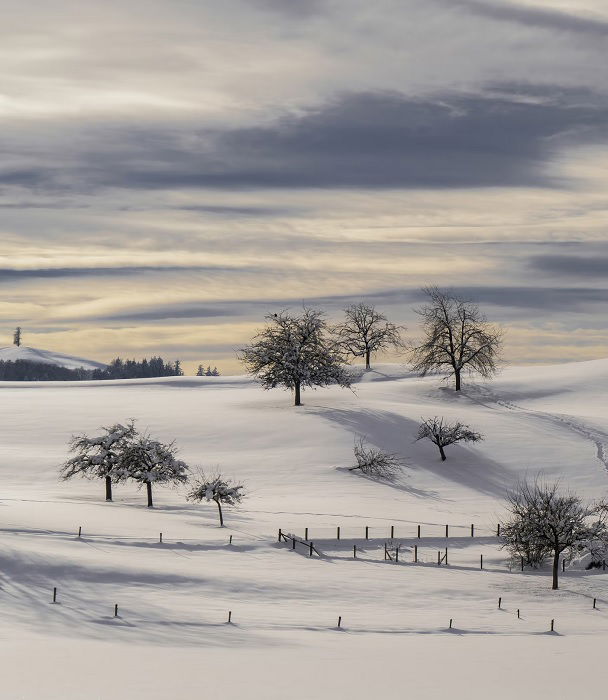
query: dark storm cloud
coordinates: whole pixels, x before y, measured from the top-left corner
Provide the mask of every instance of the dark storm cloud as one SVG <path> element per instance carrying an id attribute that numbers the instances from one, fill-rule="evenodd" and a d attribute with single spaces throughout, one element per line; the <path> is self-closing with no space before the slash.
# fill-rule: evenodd
<path id="1" fill-rule="evenodd" d="M 544 272 L 564 276 L 575 277 L 598 276 L 608 279 L 608 256 L 597 256 L 591 257 L 560 255 L 543 255 L 531 257 L 530 264 L 534 269 Z"/>
<path id="2" fill-rule="evenodd" d="M 521 5 L 516 3 L 475 0 L 436 0 L 441 4 L 461 8 L 475 15 L 495 20 L 511 22 L 527 26 L 532 26 L 554 31 L 578 33 L 593 37 L 608 38 L 608 22 L 598 19 L 581 17 L 562 11 Z"/>
<path id="3" fill-rule="evenodd" d="M 608 100 L 590 91 L 519 85 L 504 85 L 489 89 L 482 95 L 443 95 L 430 99 L 413 99 L 397 93 L 362 93 L 345 95 L 303 115 L 286 117 L 268 126 L 219 130 L 197 130 L 190 124 L 155 127 L 100 128 L 80 133 L 64 169 L 43 166 L 39 173 L 0 173 L 0 180 L 85 190 L 102 186 L 143 189 L 170 189 L 191 187 L 234 188 L 451 188 L 494 186 L 557 185 L 547 165 L 562 145 L 608 141 Z M 47 154 L 46 162 L 61 162 L 61 153 L 50 159 Z"/>

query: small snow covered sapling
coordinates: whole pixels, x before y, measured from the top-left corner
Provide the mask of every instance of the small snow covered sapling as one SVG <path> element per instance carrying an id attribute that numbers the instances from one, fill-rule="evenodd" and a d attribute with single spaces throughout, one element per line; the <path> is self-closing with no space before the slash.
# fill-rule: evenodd
<path id="1" fill-rule="evenodd" d="M 105 480 L 106 494 L 106 501 L 112 501 L 112 484 L 124 479 L 124 474 L 119 469 L 123 452 L 135 438 L 137 433 L 132 420 L 127 425 L 117 424 L 100 429 L 104 431 L 100 436 L 90 437 L 85 434 L 72 436 L 69 450 L 76 454 L 63 464 L 60 471 L 62 480 L 67 480 L 75 476 L 80 476 L 91 479 L 100 478 Z"/>
<path id="2" fill-rule="evenodd" d="M 173 442 L 166 444 L 144 435 L 137 440 L 129 443 L 123 451 L 118 469 L 121 478 L 132 479 L 141 485 L 146 484 L 148 507 L 153 507 L 152 484 L 179 484 L 187 481 L 189 468 L 186 463 L 181 460 L 176 459 L 177 448 Z"/>
<path id="3" fill-rule="evenodd" d="M 351 471 L 359 470 L 364 474 L 379 478 L 390 479 L 394 478 L 399 469 L 403 466 L 400 458 L 396 455 L 384 452 L 379 449 L 366 446 L 364 438 L 360 438 L 355 441 L 354 448 L 354 455 L 356 460 L 356 464 L 348 469 Z"/>
<path id="4" fill-rule="evenodd" d="M 235 483 L 219 474 L 208 476 L 203 472 L 199 472 L 199 474 L 195 477 L 192 488 L 186 497 L 188 501 L 201 503 L 204 500 L 208 502 L 213 501 L 217 504 L 220 523 L 220 527 L 224 527 L 222 504 L 232 506 L 239 504 L 245 496 L 243 485 Z"/>
<path id="5" fill-rule="evenodd" d="M 460 422 L 448 423 L 442 418 L 435 417 L 433 418 L 424 419 L 419 428 L 416 440 L 427 439 L 436 444 L 439 449 L 442 461 L 446 460 L 444 448 L 449 445 L 461 442 L 475 442 L 483 440 L 483 435 L 474 431 L 467 425 Z"/>

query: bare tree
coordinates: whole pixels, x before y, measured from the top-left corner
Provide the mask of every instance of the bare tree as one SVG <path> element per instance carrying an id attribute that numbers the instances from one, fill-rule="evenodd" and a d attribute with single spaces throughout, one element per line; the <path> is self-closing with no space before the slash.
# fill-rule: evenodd
<path id="1" fill-rule="evenodd" d="M 14 332 L 13 337 L 13 344 L 17 346 L 18 348 L 21 344 L 22 336 L 22 332 L 21 327 L 17 327 Z"/>
<path id="2" fill-rule="evenodd" d="M 440 290 L 436 287 L 428 287 L 423 290 L 429 298 L 429 302 L 415 312 L 423 319 L 424 340 L 421 344 L 412 348 L 413 369 L 423 376 L 432 371 L 448 371 L 448 375 L 454 374 L 456 391 L 461 390 L 461 376 L 464 371 L 475 372 L 486 378 L 496 374 L 499 354 L 502 344 L 502 331 L 488 323 L 476 304 Z"/>
<path id="3" fill-rule="evenodd" d="M 427 439 L 436 444 L 439 449 L 442 461 L 446 460 L 444 447 L 461 442 L 475 442 L 483 440 L 483 436 L 479 433 L 473 431 L 469 426 L 459 422 L 450 423 L 444 422 L 443 418 L 434 417 L 434 418 L 423 419 L 423 421 L 419 428 L 416 440 Z"/>
<path id="4" fill-rule="evenodd" d="M 349 353 L 355 357 L 365 357 L 366 370 L 370 370 L 370 360 L 372 354 L 392 347 L 397 349 L 404 346 L 401 334 L 402 328 L 388 321 L 385 315 L 376 310 L 373 305 L 358 303 L 349 306 L 344 310 L 345 316 L 345 321 L 337 326 L 335 331 L 341 345 Z"/>
<path id="5" fill-rule="evenodd" d="M 90 437 L 84 434 L 73 436 L 70 442 L 70 449 L 75 455 L 64 463 L 61 468 L 61 476 L 64 481 L 76 476 L 81 476 L 87 478 L 100 478 L 105 480 L 105 487 L 106 501 L 112 501 L 112 484 L 124 479 L 124 473 L 120 470 L 120 466 L 124 451 L 137 435 L 133 420 L 126 425 L 118 424 L 101 428 L 104 432 L 100 436 Z"/>
<path id="6" fill-rule="evenodd" d="M 246 495 L 243 491 L 244 487 L 242 484 L 237 484 L 219 474 L 208 476 L 202 471 L 195 477 L 192 488 L 186 497 L 188 501 L 199 502 L 205 500 L 209 502 L 213 501 L 217 504 L 220 523 L 220 527 L 224 527 L 224 522 L 222 508 L 222 504 L 232 506 L 239 504 Z"/>
<path id="7" fill-rule="evenodd" d="M 379 449 L 366 446 L 364 438 L 360 438 L 355 441 L 354 448 L 354 455 L 357 463 L 348 470 L 353 471 L 359 470 L 366 475 L 390 480 L 394 478 L 396 474 L 403 465 L 401 460 L 397 455 L 384 452 Z"/>
<path id="8" fill-rule="evenodd" d="M 605 504 L 584 505 L 578 497 L 570 493 L 559 493 L 559 484 L 542 484 L 537 479 L 534 483 L 522 482 L 508 496 L 509 519 L 501 525 L 501 538 L 504 546 L 513 556 L 524 557 L 526 562 L 536 566 L 540 564 L 548 557 L 552 557 L 552 589 L 558 589 L 559 563 L 561 554 L 566 551 L 572 554 L 584 551 L 596 552 L 605 551 L 608 541 L 607 510 Z"/>
<path id="9" fill-rule="evenodd" d="M 174 443 L 165 444 L 144 435 L 137 440 L 129 443 L 122 452 L 118 471 L 121 478 L 133 479 L 141 485 L 146 485 L 148 507 L 153 507 L 152 484 L 177 484 L 187 482 L 189 467 L 181 460 L 176 459 L 177 448 Z"/>
<path id="10" fill-rule="evenodd" d="M 344 358 L 340 349 L 330 336 L 323 312 L 305 307 L 300 317 L 284 312 L 266 316 L 268 326 L 254 337 L 252 344 L 240 350 L 239 358 L 246 366 L 250 374 L 255 375 L 266 390 L 280 386 L 294 390 L 296 407 L 301 405 L 301 387 L 327 386 L 334 383 L 344 387 L 350 387 L 350 377 L 343 365 Z"/>

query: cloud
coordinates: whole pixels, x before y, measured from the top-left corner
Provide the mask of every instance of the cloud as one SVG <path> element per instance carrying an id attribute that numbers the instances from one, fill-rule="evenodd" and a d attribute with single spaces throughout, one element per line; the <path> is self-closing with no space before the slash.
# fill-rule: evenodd
<path id="1" fill-rule="evenodd" d="M 265 126 L 201 130 L 191 123 L 151 126 L 89 127 L 70 137 L 72 144 L 67 153 L 41 153 L 38 171 L 29 166 L 0 171 L 0 182 L 42 189 L 93 191 L 103 187 L 146 190 L 195 188 L 248 189 L 366 188 L 371 189 L 465 188 L 507 186 L 553 186 L 561 184 L 548 166 L 564 146 L 608 141 L 608 99 L 588 90 L 569 90 L 557 87 L 506 84 L 487 87 L 480 95 L 444 93 L 417 99 L 398 93 L 368 92 L 342 95 L 297 115 L 290 114 Z M 65 133 L 55 140 L 59 151 L 68 138 Z M 50 140 L 45 133 L 44 142 L 43 150 Z M 15 152 L 5 154 L 12 162 Z"/>
<path id="2" fill-rule="evenodd" d="M 533 26 L 548 30 L 582 34 L 588 37 L 596 37 L 602 39 L 608 38 L 608 22 L 599 18 L 589 18 L 554 9 L 537 7 L 507 2 L 497 2 L 477 0 L 436 0 L 436 2 L 454 7 L 459 7 L 475 15 L 495 20 L 511 22 L 528 27 Z"/>
<path id="3" fill-rule="evenodd" d="M 608 256 L 598 256 L 590 257 L 566 255 L 542 255 L 532 257 L 529 262 L 532 267 L 539 271 L 561 276 L 574 277 L 583 277 L 593 276 L 605 278 L 608 267 Z"/>

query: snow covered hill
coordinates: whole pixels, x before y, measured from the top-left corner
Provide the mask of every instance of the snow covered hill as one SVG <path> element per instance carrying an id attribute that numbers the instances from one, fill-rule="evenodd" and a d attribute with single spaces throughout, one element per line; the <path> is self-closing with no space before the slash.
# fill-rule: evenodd
<path id="1" fill-rule="evenodd" d="M 567 697 L 584 687 L 591 695 L 603 689 L 603 676 L 589 671 L 601 663 L 608 632 L 608 572 L 566 570 L 559 592 L 550 592 L 547 572 L 511 570 L 495 536 L 506 490 L 524 476 L 541 473 L 591 499 L 608 495 L 608 360 L 552 366 L 508 368 L 494 382 L 467 382 L 459 395 L 438 377 L 417 378 L 400 366 L 384 365 L 364 375 L 351 392 L 334 387 L 303 393 L 304 406 L 295 408 L 287 391 L 264 391 L 247 377 L 175 377 L 109 382 L 5 383 L 0 385 L 0 496 L 0 638 L 4 640 L 2 690 L 8 698 L 80 700 L 84 697 L 138 700 L 216 696 L 228 699 L 300 700 L 338 698 L 512 698 Z M 57 476 L 70 435 L 131 418 L 161 440 L 176 440 L 182 459 L 245 482 L 248 495 L 241 508 L 225 512 L 227 528 L 218 528 L 214 507 L 185 502 L 184 490 L 156 489 L 154 510 L 145 508 L 145 494 L 130 485 L 116 485 L 114 503 L 103 502 L 103 483 L 83 480 L 61 483 Z M 414 441 L 420 418 L 438 415 L 464 421 L 485 435 L 484 442 L 447 448 L 446 463 L 431 443 Z M 406 466 L 394 483 L 376 482 L 348 470 L 356 437 L 401 456 Z M 313 542 L 320 557 L 303 544 L 277 543 L 278 530 Z M 436 563 L 448 547 L 449 566 Z M 551 618 L 556 621 L 556 633 L 548 633 Z M 385 543 L 394 556 L 385 560 Z"/>
<path id="2" fill-rule="evenodd" d="M 13 361 L 22 360 L 60 366 L 70 369 L 76 369 L 81 368 L 91 370 L 106 367 L 103 363 L 60 353 L 24 346 L 9 345 L 11 346 L 0 347 L 0 361 Z"/>

